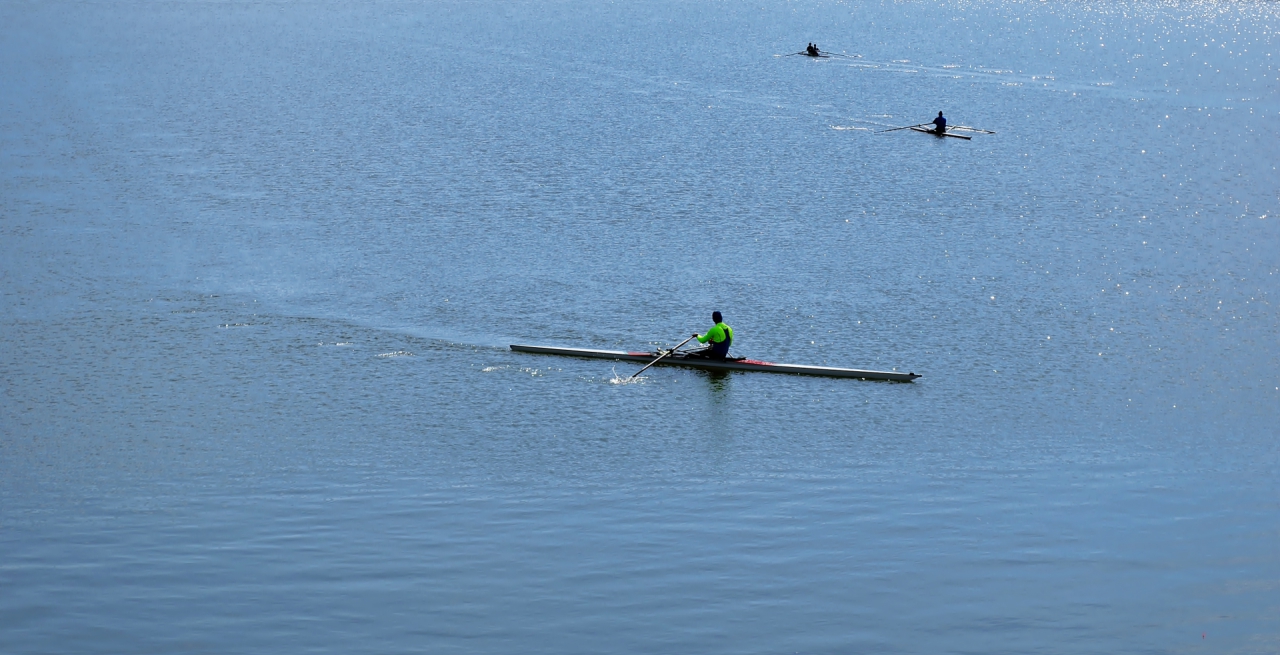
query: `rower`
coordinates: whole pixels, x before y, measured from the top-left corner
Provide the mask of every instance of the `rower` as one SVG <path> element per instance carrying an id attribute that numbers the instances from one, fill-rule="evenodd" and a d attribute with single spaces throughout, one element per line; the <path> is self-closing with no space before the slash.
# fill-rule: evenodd
<path id="1" fill-rule="evenodd" d="M 725 360 L 728 356 L 729 349 L 733 339 L 733 331 L 731 327 L 725 324 L 720 311 L 714 311 L 712 315 L 713 326 L 705 335 L 693 334 L 694 338 L 698 339 L 699 343 L 706 343 L 710 341 L 711 345 L 701 350 L 689 352 L 685 357 L 693 357 L 717 360 Z"/>
<path id="2" fill-rule="evenodd" d="M 939 111 L 937 117 L 932 122 L 935 126 L 935 133 L 942 136 L 946 131 L 946 126 L 947 122 L 942 111 Z"/>
<path id="3" fill-rule="evenodd" d="M 806 52 L 809 56 L 819 56 L 819 51 L 816 45 L 811 42 L 808 45 Z"/>

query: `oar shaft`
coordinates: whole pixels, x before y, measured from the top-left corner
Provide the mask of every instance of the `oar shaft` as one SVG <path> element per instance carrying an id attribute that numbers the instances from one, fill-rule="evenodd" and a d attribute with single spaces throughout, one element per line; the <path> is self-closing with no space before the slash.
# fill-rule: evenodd
<path id="1" fill-rule="evenodd" d="M 633 379 L 665 357 L 673 353 L 695 337 L 691 336 L 672 349 L 659 355 L 658 357 L 628 379 Z"/>
<path id="2" fill-rule="evenodd" d="M 915 127 L 921 127 L 930 124 L 928 123 L 919 124 L 894 128 L 888 130 L 884 130 L 878 133 L 884 133 L 888 132 L 914 128 Z"/>

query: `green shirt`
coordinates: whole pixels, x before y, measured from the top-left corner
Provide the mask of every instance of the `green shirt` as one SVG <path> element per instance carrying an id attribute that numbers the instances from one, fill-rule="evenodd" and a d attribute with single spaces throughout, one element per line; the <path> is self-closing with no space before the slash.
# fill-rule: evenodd
<path id="1" fill-rule="evenodd" d="M 699 343 L 707 343 L 709 339 L 713 343 L 721 343 L 727 338 L 733 340 L 733 332 L 731 327 L 722 322 L 719 322 L 704 334 L 697 337 Z"/>

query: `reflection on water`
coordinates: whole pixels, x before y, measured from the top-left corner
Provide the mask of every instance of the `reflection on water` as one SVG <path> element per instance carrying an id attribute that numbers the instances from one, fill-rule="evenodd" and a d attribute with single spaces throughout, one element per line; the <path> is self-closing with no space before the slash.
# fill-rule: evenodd
<path id="1" fill-rule="evenodd" d="M 711 392 L 709 396 L 713 405 L 721 405 L 725 394 L 729 392 L 729 380 L 732 373 L 721 371 L 699 371 L 700 377 L 705 379 L 706 386 Z"/>

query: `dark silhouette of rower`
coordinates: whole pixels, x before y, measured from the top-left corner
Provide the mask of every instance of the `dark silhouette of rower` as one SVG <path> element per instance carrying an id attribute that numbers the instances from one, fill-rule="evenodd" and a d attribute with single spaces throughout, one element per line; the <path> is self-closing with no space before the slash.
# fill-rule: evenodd
<path id="1" fill-rule="evenodd" d="M 942 111 L 939 111 L 937 117 L 932 122 L 935 126 L 935 134 L 942 135 L 946 132 L 946 128 L 947 122 Z"/>
<path id="2" fill-rule="evenodd" d="M 810 56 L 819 56 L 820 52 L 818 48 L 814 43 L 810 42 L 806 50 L 806 54 Z"/>

